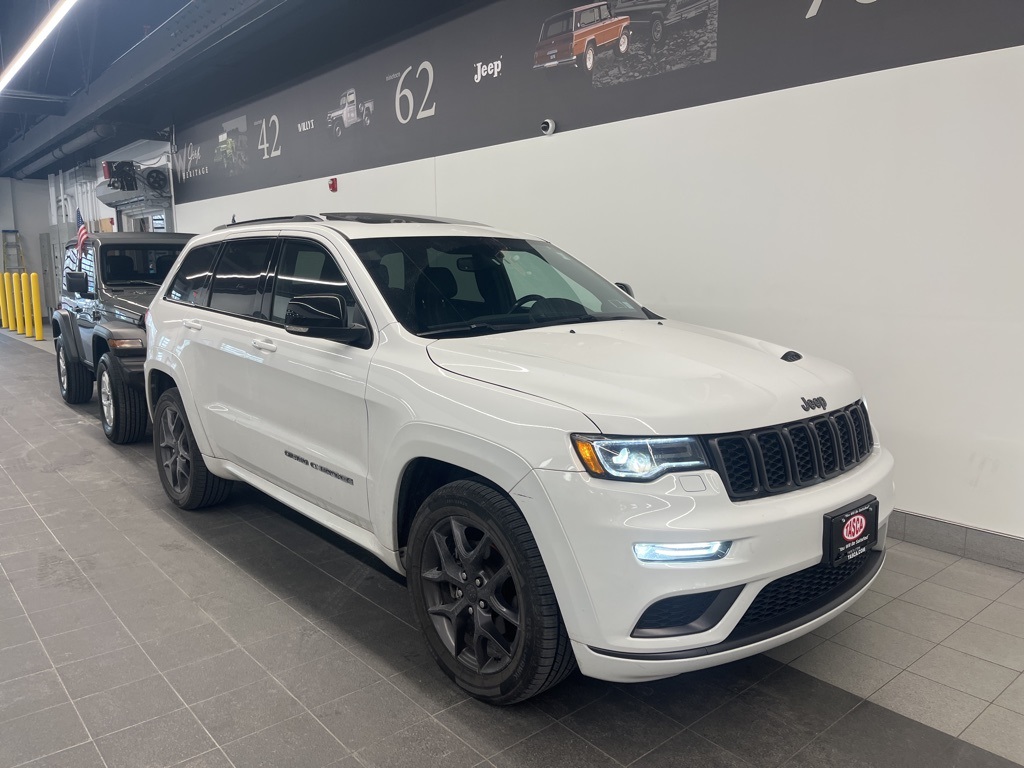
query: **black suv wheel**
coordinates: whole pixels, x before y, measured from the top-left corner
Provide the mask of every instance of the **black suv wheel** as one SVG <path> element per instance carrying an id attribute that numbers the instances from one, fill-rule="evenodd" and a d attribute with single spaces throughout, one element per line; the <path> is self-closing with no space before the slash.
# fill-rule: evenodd
<path id="1" fill-rule="evenodd" d="M 59 389 L 62 397 L 68 404 L 81 404 L 90 400 L 93 392 L 93 379 L 91 373 L 83 363 L 74 361 L 69 351 L 67 338 L 61 334 L 55 341 L 57 361 L 57 369 Z"/>
<path id="2" fill-rule="evenodd" d="M 408 580 L 413 606 L 430 649 L 444 672 L 457 684 L 476 698 L 492 704 L 507 705 L 529 698 L 564 679 L 576 665 L 546 569 L 528 525 L 515 505 L 503 494 L 479 482 L 464 479 L 439 488 L 422 505 L 412 525 L 409 542 Z"/>
<path id="3" fill-rule="evenodd" d="M 141 392 L 126 381 L 119 363 L 108 354 L 103 355 L 98 363 L 96 376 L 101 408 L 101 420 L 104 432 L 108 439 L 117 444 L 126 444 L 136 442 L 145 435 L 148 418 L 145 398 Z"/>
<path id="4" fill-rule="evenodd" d="M 154 414 L 154 446 L 160 478 L 166 494 L 179 508 L 192 510 L 223 502 L 230 493 L 233 483 L 210 473 L 196 444 L 177 387 L 165 391 L 158 400 Z"/>

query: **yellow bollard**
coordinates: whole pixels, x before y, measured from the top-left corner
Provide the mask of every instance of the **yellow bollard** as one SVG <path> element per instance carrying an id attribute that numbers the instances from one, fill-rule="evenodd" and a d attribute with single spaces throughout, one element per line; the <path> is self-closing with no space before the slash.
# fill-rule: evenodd
<path id="1" fill-rule="evenodd" d="M 24 335 L 28 336 L 32 335 L 33 327 L 31 297 L 30 278 L 28 272 L 21 272 L 21 282 L 23 306 L 24 326 Z"/>
<path id="2" fill-rule="evenodd" d="M 17 273 L 12 274 L 13 296 L 16 325 L 11 329 L 20 334 L 24 334 L 24 327 L 22 311 L 21 283 Z"/>
<path id="3" fill-rule="evenodd" d="M 0 285 L 0 326 L 7 328 L 9 324 L 8 316 L 9 308 L 6 291 L 4 290 L 2 285 Z"/>
<path id="4" fill-rule="evenodd" d="M 43 320 L 41 310 L 41 294 L 39 282 L 39 277 L 37 273 L 32 273 L 30 277 L 31 285 L 31 292 L 35 332 L 35 340 L 40 341 L 44 341 L 43 328 Z"/>
<path id="5" fill-rule="evenodd" d="M 4 320 L 4 327 L 8 329 L 14 329 L 16 326 L 14 315 L 14 303 L 12 283 L 12 277 L 11 273 L 3 273 L 3 291 L 5 295 L 8 311 L 5 315 Z"/>

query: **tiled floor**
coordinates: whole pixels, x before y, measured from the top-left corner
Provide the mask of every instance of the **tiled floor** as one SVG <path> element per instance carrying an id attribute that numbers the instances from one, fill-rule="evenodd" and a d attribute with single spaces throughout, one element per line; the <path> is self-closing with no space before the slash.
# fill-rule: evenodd
<path id="1" fill-rule="evenodd" d="M 77 768 L 203 767 L 438 766 L 619 766 L 758 766 L 874 768 L 885 766 L 983 768 L 1024 764 L 1024 575 L 896 542 L 875 588 L 849 612 L 815 633 L 764 656 L 654 684 L 618 686 L 578 677 L 515 709 L 495 710 L 465 697 L 437 671 L 412 623 L 403 584 L 355 548 L 253 491 L 237 490 L 229 505 L 198 513 L 183 513 L 164 501 L 148 444 L 121 449 L 106 442 L 97 423 L 97 403 L 70 409 L 57 396 L 53 356 L 1 333 L 0 354 L 0 768 L 24 765 Z"/>

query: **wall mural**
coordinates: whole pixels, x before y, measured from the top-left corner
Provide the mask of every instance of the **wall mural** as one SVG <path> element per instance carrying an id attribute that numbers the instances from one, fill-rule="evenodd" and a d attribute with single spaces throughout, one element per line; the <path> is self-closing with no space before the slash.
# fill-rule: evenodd
<path id="1" fill-rule="evenodd" d="M 1024 3 L 1019 0 L 693 0 L 617 0 L 574 5 L 573 0 L 502 0 L 221 116 L 176 130 L 175 198 L 182 203 L 504 143 L 540 135 L 543 120 L 564 131 L 901 66 L 1024 44 Z"/>

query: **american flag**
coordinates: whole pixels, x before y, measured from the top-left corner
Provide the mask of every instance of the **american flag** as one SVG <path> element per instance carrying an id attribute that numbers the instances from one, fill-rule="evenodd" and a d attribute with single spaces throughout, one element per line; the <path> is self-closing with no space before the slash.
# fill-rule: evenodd
<path id="1" fill-rule="evenodd" d="M 79 271 L 80 269 L 85 247 L 85 243 L 88 237 L 88 231 L 84 220 L 80 212 L 80 208 L 76 208 L 77 238 L 77 249 L 79 256 Z"/>

